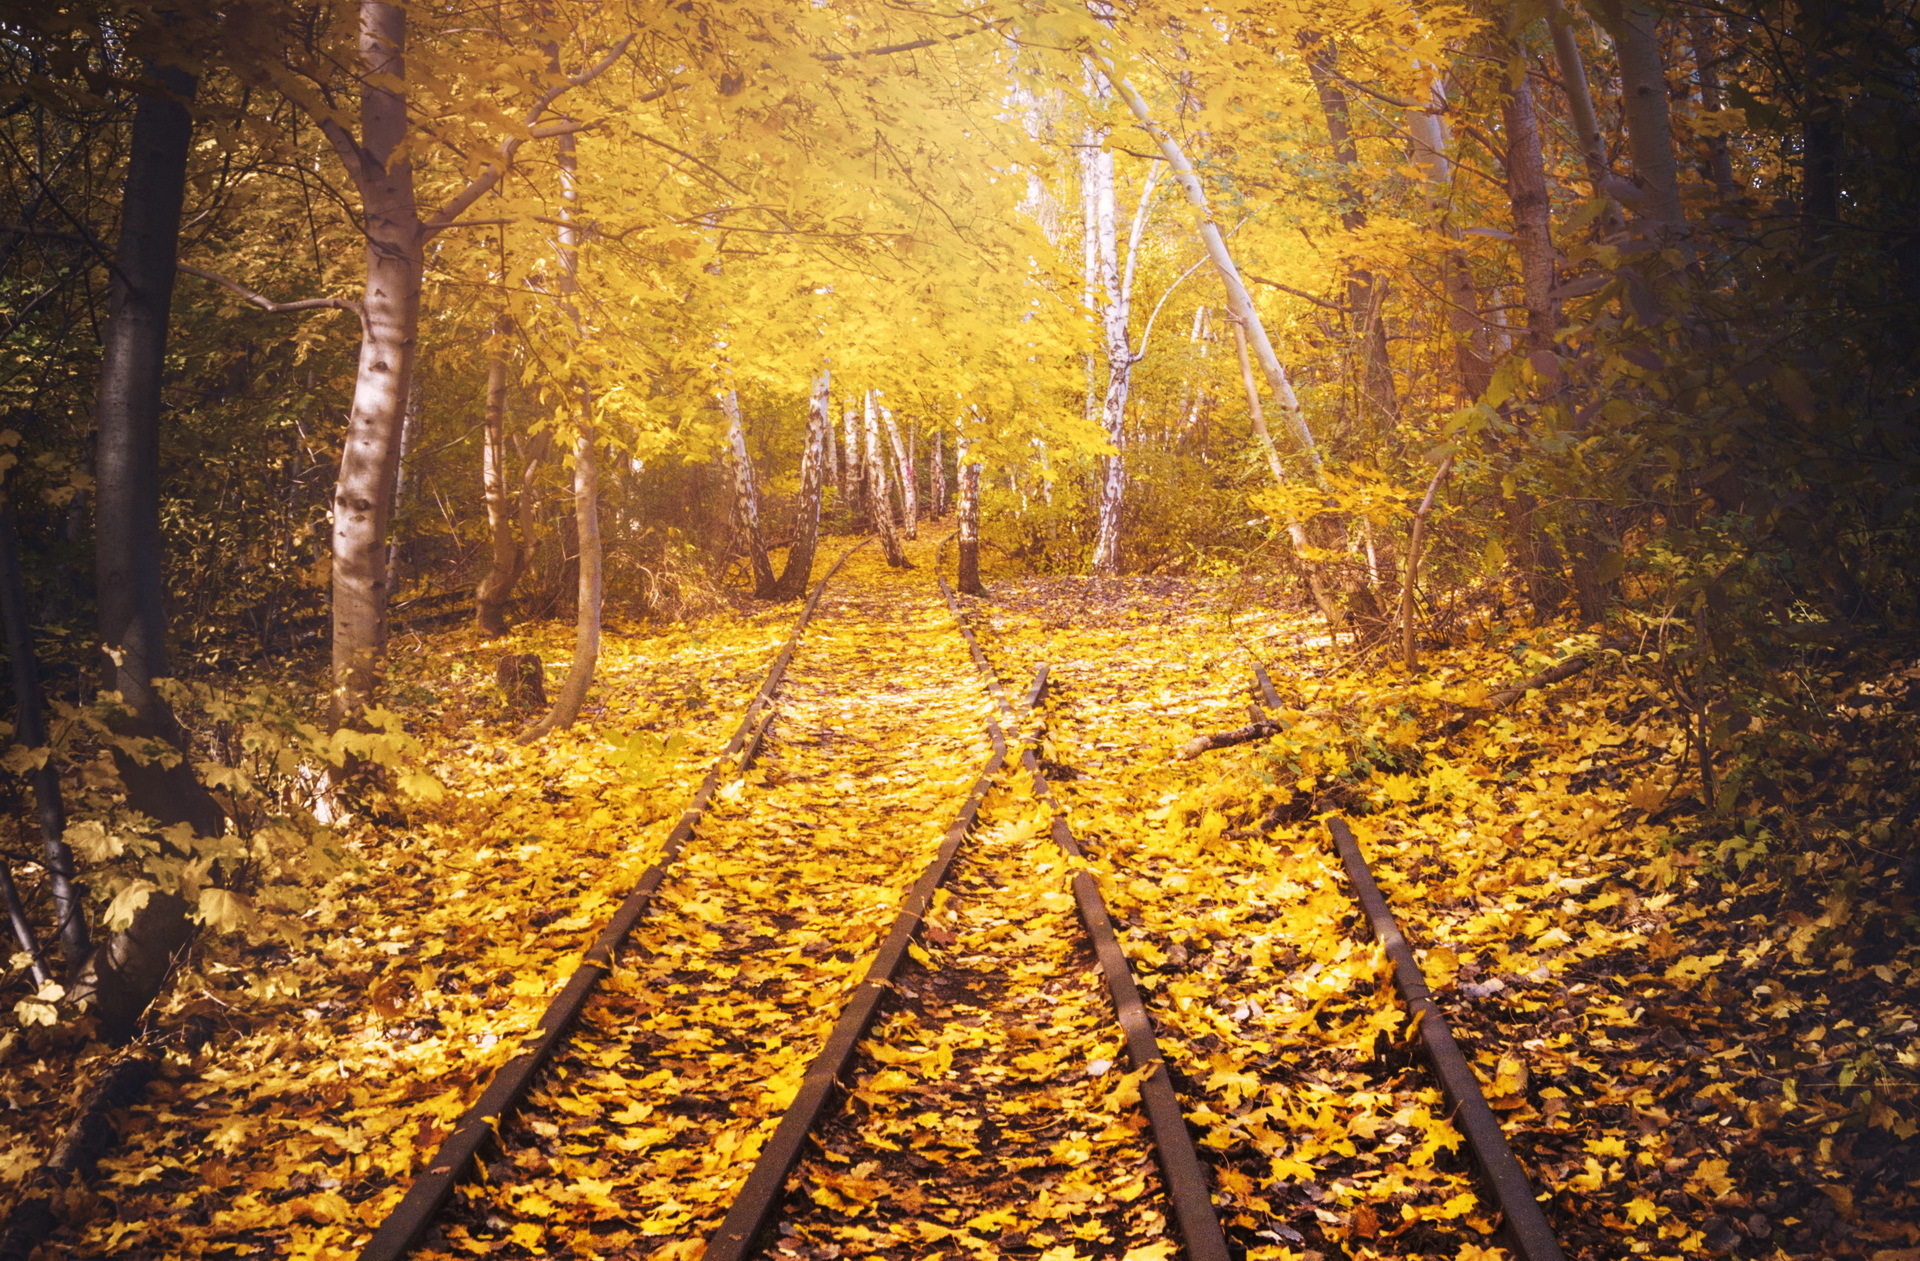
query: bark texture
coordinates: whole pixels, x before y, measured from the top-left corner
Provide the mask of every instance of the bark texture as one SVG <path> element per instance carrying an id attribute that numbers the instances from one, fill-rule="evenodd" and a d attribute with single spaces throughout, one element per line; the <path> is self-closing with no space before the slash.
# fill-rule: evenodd
<path id="1" fill-rule="evenodd" d="M 918 499 L 912 459 L 902 440 L 890 409 L 882 406 L 880 410 L 881 419 L 897 468 L 901 492 L 900 512 L 902 530 L 906 539 L 917 539 Z"/>
<path id="2" fill-rule="evenodd" d="M 1680 195 L 1665 72 L 1655 13 L 1639 0 L 1594 0 L 1593 6 L 1614 42 L 1622 84 L 1622 100 L 1629 148 L 1635 174 L 1642 188 L 1639 217 L 1664 236 L 1685 230 L 1685 214 Z"/>
<path id="3" fill-rule="evenodd" d="M 1581 51 L 1572 19 L 1557 0 L 1549 0 L 1548 19 L 1557 62 L 1567 99 L 1570 114 L 1595 195 L 1601 195 L 1610 170 L 1607 146 L 1599 125 Z"/>
<path id="4" fill-rule="evenodd" d="M 844 400 L 843 415 L 845 438 L 843 448 L 845 471 L 845 485 L 844 489 L 848 529 L 857 531 L 865 517 L 868 499 L 867 488 L 868 479 L 867 460 L 861 428 L 857 400 L 850 396 Z"/>
<path id="5" fill-rule="evenodd" d="M 155 73 L 172 95 L 142 97 L 135 112 L 127 167 L 123 222 L 109 288 L 98 401 L 96 567 L 101 639 L 106 652 L 105 688 L 119 694 L 122 707 L 109 721 L 118 733 L 145 746 L 139 756 L 117 747 L 113 755 L 131 807 L 167 826 L 185 823 L 199 836 L 219 836 L 225 829 L 224 813 L 192 773 L 185 733 L 153 684 L 168 673 L 158 489 L 161 386 L 192 121 L 183 101 L 194 89 L 192 77 L 168 68 Z M 172 957 L 191 935 L 187 904 L 176 896 L 155 891 L 130 923 L 93 952 L 72 991 L 76 1001 L 90 1000 L 107 1037 L 129 1038 L 170 970 Z"/>
<path id="6" fill-rule="evenodd" d="M 881 443 L 878 409 L 873 392 L 869 390 L 864 395 L 864 436 L 869 510 L 875 532 L 879 537 L 888 565 L 897 568 L 909 568 L 893 512 L 885 457 Z"/>
<path id="7" fill-rule="evenodd" d="M 1551 236 L 1549 191 L 1534 100 L 1528 79 L 1523 77 L 1502 103 L 1507 144 L 1506 163 L 1507 181 L 1522 273 L 1524 301 L 1528 318 L 1528 344 L 1531 351 L 1551 351 L 1559 323 L 1559 306 L 1554 297 L 1554 249 Z"/>
<path id="8" fill-rule="evenodd" d="M 1084 155 L 1086 258 L 1092 262 L 1087 284 L 1101 323 L 1103 353 L 1106 361 L 1106 385 L 1098 404 L 1098 419 L 1113 452 L 1101 458 L 1096 530 L 1090 569 L 1095 576 L 1112 576 L 1119 570 L 1121 512 L 1126 484 L 1124 414 L 1130 386 L 1132 356 L 1127 331 L 1129 274 L 1124 280 L 1120 271 L 1114 154 L 1103 142 L 1088 149 Z M 1143 193 L 1136 223 L 1143 218 L 1150 189 Z"/>
<path id="9" fill-rule="evenodd" d="M 761 524 L 756 480 L 747 446 L 736 391 L 730 389 L 722 395 L 721 402 L 727 423 L 730 458 L 734 484 L 733 516 L 738 533 L 745 543 L 754 579 L 754 596 L 764 599 L 776 598 L 778 585 L 772 569 Z"/>
<path id="10" fill-rule="evenodd" d="M 801 481 L 793 537 L 777 587 L 779 596 L 788 599 L 799 598 L 806 593 L 817 548 L 823 496 L 833 437 L 830 396 L 831 373 L 823 370 L 813 383 L 809 398 L 808 429 L 801 467 Z"/>
<path id="11" fill-rule="evenodd" d="M 332 723 L 349 723 L 372 702 L 385 645 L 386 607 L 390 591 L 387 544 L 405 412 L 415 361 L 426 233 L 418 212 L 413 171 L 406 144 L 409 130 L 405 84 L 406 11 L 401 5 L 361 0 L 359 42 L 362 78 L 359 142 L 338 133 L 334 138 L 361 194 L 364 213 L 366 286 L 362 306 L 363 332 L 350 411 L 333 501 Z"/>

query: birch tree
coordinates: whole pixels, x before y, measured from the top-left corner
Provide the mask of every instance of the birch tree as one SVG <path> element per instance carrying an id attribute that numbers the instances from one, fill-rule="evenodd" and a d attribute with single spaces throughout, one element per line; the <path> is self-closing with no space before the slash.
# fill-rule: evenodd
<path id="1" fill-rule="evenodd" d="M 737 391 L 729 389 L 722 393 L 720 400 L 727 427 L 729 462 L 733 477 L 733 515 L 738 536 L 745 544 L 754 581 L 754 592 L 759 599 L 775 598 L 778 586 L 772 570 L 760 521 L 759 496 L 740 413 Z"/>

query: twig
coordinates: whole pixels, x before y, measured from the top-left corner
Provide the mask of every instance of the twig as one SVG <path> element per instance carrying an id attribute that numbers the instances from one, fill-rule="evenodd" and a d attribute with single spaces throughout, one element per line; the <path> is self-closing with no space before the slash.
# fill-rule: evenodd
<path id="1" fill-rule="evenodd" d="M 229 278 L 183 262 L 176 265 L 179 271 L 219 285 L 244 300 L 270 313 L 292 313 L 311 310 L 334 309 L 349 311 L 364 321 L 364 313 L 360 304 L 349 299 L 335 297 L 302 299 L 289 302 L 277 302 L 253 291 Z"/>

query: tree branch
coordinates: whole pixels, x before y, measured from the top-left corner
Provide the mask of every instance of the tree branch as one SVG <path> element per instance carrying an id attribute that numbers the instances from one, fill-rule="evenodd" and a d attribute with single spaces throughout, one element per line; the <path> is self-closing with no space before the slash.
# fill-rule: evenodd
<path id="1" fill-rule="evenodd" d="M 182 262 L 177 264 L 178 271 L 211 282 L 267 312 L 281 314 L 326 309 L 335 309 L 348 311 L 363 319 L 364 315 L 360 304 L 348 299 L 334 297 L 305 299 L 288 302 L 277 302 L 246 288 L 230 278 Z"/>
<path id="2" fill-rule="evenodd" d="M 1247 278 L 1264 285 L 1272 287 L 1315 304 L 1329 310 L 1346 313 L 1346 308 L 1293 287 L 1247 272 Z"/>
<path id="3" fill-rule="evenodd" d="M 511 166 L 516 151 L 527 140 L 579 131 L 580 125 L 571 123 L 538 127 L 539 119 L 555 101 L 569 90 L 588 84 L 614 65 L 632 43 L 635 35 L 629 34 L 618 41 L 600 61 L 554 85 L 538 97 L 525 116 L 526 135 L 506 138 L 501 142 L 498 157 L 423 224 L 423 238 L 429 238 L 452 225 L 466 209 L 497 184 Z"/>
<path id="4" fill-rule="evenodd" d="M 912 41 L 846 53 L 813 53 L 816 60 L 832 62 L 893 54 L 937 46 L 944 43 L 951 43 L 980 34 L 998 31 L 1011 19 L 1001 18 L 983 23 L 976 29 L 938 37 L 928 37 Z"/>

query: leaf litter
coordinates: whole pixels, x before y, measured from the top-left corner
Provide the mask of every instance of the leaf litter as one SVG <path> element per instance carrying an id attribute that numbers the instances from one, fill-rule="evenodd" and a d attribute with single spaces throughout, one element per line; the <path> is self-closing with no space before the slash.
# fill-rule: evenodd
<path id="1" fill-rule="evenodd" d="M 1492 715 L 1487 691 L 1592 640 L 1543 627 L 1517 648 L 1482 626 L 1409 678 L 1278 612 L 1271 593 L 1157 579 L 1002 582 L 973 612 L 1005 679 L 1047 661 L 1057 683 L 1042 751 L 1114 910 L 1215 1181 L 1223 1221 L 1254 1259 L 1501 1256 L 1482 1202 L 1316 820 L 1329 808 L 1346 813 L 1571 1255 L 1917 1258 L 1913 876 L 1888 840 L 1907 821 L 1919 669 L 1845 664 L 1824 676 L 1846 747 L 1781 761 L 1748 818 L 1711 826 L 1689 794 L 1683 716 L 1632 659 Z M 593 725 L 525 751 L 508 743 L 519 721 L 484 682 L 499 649 L 556 651 L 559 627 L 489 643 L 460 631 L 402 646 L 395 682 L 447 796 L 405 820 L 357 819 L 343 829 L 351 861 L 297 915 L 200 948 L 156 1023 L 211 1026 L 205 1046 L 173 1042 L 150 1099 L 130 1112 L 93 1188 L 71 1192 L 54 1255 L 349 1256 L 537 1015 L 605 914 L 649 860 L 785 636 L 790 608 L 677 631 L 610 635 Z M 452 1253 L 694 1257 L 985 753 L 985 698 L 928 581 L 928 545 L 908 575 L 856 557 L 800 657 L 763 766 L 730 789 L 576 1043 L 436 1242 Z M 797 1181 L 774 1248 L 795 1256 L 1165 1257 L 1177 1254 L 1109 1015 L 1032 803 L 999 789 L 897 998 L 866 1044 L 850 1101 Z M 31 1170 L 72 1082 L 59 1028 L 8 1034 L 5 1179 Z M 1185 763 L 1169 756 L 1192 736 L 1242 725 L 1256 655 L 1282 688 L 1281 734 Z M 866 792 L 877 804 L 857 827 L 835 822 Z"/>

